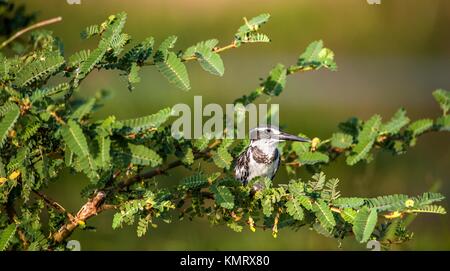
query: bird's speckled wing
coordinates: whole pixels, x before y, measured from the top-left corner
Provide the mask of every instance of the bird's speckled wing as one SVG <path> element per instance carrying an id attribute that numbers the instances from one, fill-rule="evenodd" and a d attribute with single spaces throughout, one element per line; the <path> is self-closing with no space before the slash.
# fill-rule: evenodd
<path id="1" fill-rule="evenodd" d="M 248 182 L 249 170 L 249 163 L 250 153 L 248 148 L 244 151 L 243 151 L 236 161 L 235 167 L 234 170 L 234 174 L 236 179 L 239 180 L 245 184 Z"/>

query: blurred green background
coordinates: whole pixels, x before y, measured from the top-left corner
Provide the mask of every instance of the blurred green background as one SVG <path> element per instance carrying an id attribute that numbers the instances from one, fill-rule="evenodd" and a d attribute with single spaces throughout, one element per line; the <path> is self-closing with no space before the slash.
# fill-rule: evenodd
<path id="1" fill-rule="evenodd" d="M 114 96 L 106 106 L 96 114 L 97 119 L 114 113 L 121 119 L 150 114 L 165 106 L 171 106 L 180 102 L 193 105 L 193 95 L 202 95 L 204 103 L 229 103 L 244 93 L 251 91 L 276 63 L 292 64 L 310 41 L 323 39 L 327 47 L 334 50 L 339 68 L 337 72 L 322 71 L 295 75 L 289 78 L 286 91 L 269 102 L 280 104 L 280 119 L 288 132 L 302 132 L 311 136 L 327 137 L 337 129 L 337 124 L 351 116 L 358 116 L 365 119 L 378 112 L 387 120 L 400 107 L 405 107 L 412 119 L 423 117 L 435 118 L 440 112 L 430 93 L 437 88 L 450 89 L 450 1 L 382 0 L 382 5 L 370 5 L 364 0 L 267 1 L 195 0 L 122 1 L 116 0 L 81 0 L 81 5 L 69 5 L 63 0 L 31 0 L 17 2 L 25 3 L 29 9 L 39 11 L 39 20 L 61 15 L 64 22 L 48 27 L 65 42 L 66 57 L 83 48 L 94 48 L 96 41 L 82 41 L 78 34 L 85 26 L 103 21 L 108 15 L 123 11 L 129 13 L 125 31 L 138 41 L 148 36 L 154 36 L 158 43 L 171 33 L 179 37 L 176 49 L 182 49 L 198 41 L 210 38 L 219 38 L 221 46 L 228 44 L 244 16 L 250 17 L 266 11 L 272 15 L 270 22 L 262 30 L 272 38 L 272 43 L 248 45 L 222 54 L 227 70 L 222 78 L 207 74 L 195 63 L 188 63 L 192 89 L 189 93 L 175 88 L 149 66 L 141 71 L 142 81 L 132 93 L 127 90 L 125 78 L 120 77 L 114 72 L 102 71 L 88 78 L 82 86 L 79 95 L 88 96 L 101 89 L 113 90 Z M 127 227 L 121 230 L 111 229 L 112 213 L 105 213 L 88 221 L 90 225 L 97 227 L 97 232 L 79 230 L 70 238 L 80 241 L 83 250 L 350 250 L 364 250 L 365 246 L 357 243 L 351 238 L 342 243 L 323 237 L 305 227 L 299 231 L 282 230 L 276 240 L 266 231 L 235 233 L 224 226 L 212 227 L 203 219 L 161 225 L 142 238 L 136 236 L 135 227 Z M 437 181 L 441 182 L 441 192 L 450 199 L 450 142 L 448 133 L 422 135 L 417 146 L 404 155 L 396 157 L 380 152 L 372 163 L 349 168 L 341 161 L 326 168 L 327 175 L 341 179 L 342 194 L 348 196 L 373 196 L 398 193 L 415 195 L 426 191 Z M 393 249 L 406 250 L 450 250 L 450 215 L 440 216 L 423 214 L 417 218 L 411 228 L 416 233 L 413 240 Z M 78 192 L 89 182 L 82 176 L 71 176 L 67 174 L 46 192 L 74 213 L 84 203 Z M 160 181 L 176 183 L 185 171 L 177 170 Z M 275 180 L 284 181 L 286 176 L 283 168 Z M 450 207 L 448 198 L 444 203 L 448 211 Z"/>

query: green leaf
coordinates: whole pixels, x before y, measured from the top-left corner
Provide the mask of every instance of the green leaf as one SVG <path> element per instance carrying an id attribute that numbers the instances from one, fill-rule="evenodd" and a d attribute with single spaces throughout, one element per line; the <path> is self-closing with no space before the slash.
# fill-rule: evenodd
<path id="1" fill-rule="evenodd" d="M 438 89 L 433 92 L 433 95 L 435 99 L 438 103 L 443 111 L 443 115 L 446 115 L 450 108 L 450 91 L 447 91 L 442 89 Z"/>
<path id="2" fill-rule="evenodd" d="M 217 151 L 213 152 L 213 156 L 212 157 L 214 162 L 219 168 L 223 168 L 227 169 L 230 167 L 233 160 L 233 158 L 227 149 L 228 145 L 225 141 L 218 147 Z"/>
<path id="3" fill-rule="evenodd" d="M 353 138 L 350 134 L 342 133 L 338 132 L 333 134 L 331 140 L 331 145 L 333 148 L 346 149 L 351 146 L 351 145 L 353 142 Z"/>
<path id="4" fill-rule="evenodd" d="M 226 209 L 233 209 L 234 207 L 234 196 L 228 188 L 224 186 L 219 186 L 217 187 L 213 186 L 212 188 L 212 192 L 213 192 L 215 196 L 215 200 L 218 205 Z"/>
<path id="5" fill-rule="evenodd" d="M 450 131 L 450 115 L 446 115 L 441 117 L 436 120 L 436 124 L 438 127 L 440 131 Z"/>
<path id="6" fill-rule="evenodd" d="M 205 48 L 210 51 L 211 51 L 215 48 L 218 43 L 218 40 L 216 39 L 209 39 L 211 40 L 202 41 L 186 49 L 184 53 L 183 54 L 183 58 L 187 58 L 195 56 L 195 51 L 196 53 L 199 49 L 200 48 Z"/>
<path id="7" fill-rule="evenodd" d="M 8 111 L 0 121 L 0 149 L 4 144 L 7 138 L 9 132 L 14 126 L 20 114 L 20 110 L 18 106 L 14 104 L 10 104 L 12 105 L 8 108 Z"/>
<path id="8" fill-rule="evenodd" d="M 85 173 L 92 180 L 98 180 L 99 177 L 97 171 L 96 173 L 97 167 L 95 161 L 89 150 L 86 138 L 80 126 L 75 121 L 70 119 L 66 125 L 61 128 L 61 134 L 65 142 L 72 152 L 76 154 L 80 159 L 80 165 Z"/>
<path id="9" fill-rule="evenodd" d="M 192 148 L 186 148 L 186 149 L 183 154 L 183 156 L 181 160 L 185 165 L 192 165 L 194 162 L 194 156 Z"/>
<path id="10" fill-rule="evenodd" d="M 378 210 L 379 211 L 393 211 L 402 210 L 405 206 L 405 201 L 409 199 L 408 195 L 396 194 L 394 195 L 380 196 L 375 198 L 371 198 L 366 200 L 369 208 Z"/>
<path id="11" fill-rule="evenodd" d="M 306 209 L 310 211 L 314 210 L 313 209 L 313 206 L 310 198 L 306 196 L 302 195 L 303 196 L 298 196 L 297 199 L 300 204 Z"/>
<path id="12" fill-rule="evenodd" d="M 274 96 L 278 96 L 283 90 L 284 89 L 286 84 L 287 70 L 283 64 L 279 64 L 273 68 L 270 73 L 269 76 L 264 83 L 264 93 L 268 95 Z"/>
<path id="13" fill-rule="evenodd" d="M 176 55 L 176 54 L 172 52 L 168 52 L 168 55 L 166 60 L 162 62 L 157 62 L 156 65 L 160 73 L 167 78 L 169 82 L 173 84 L 179 88 L 186 91 L 190 89 L 190 84 L 188 75 L 187 70 L 185 66 L 182 62 Z"/>
<path id="14" fill-rule="evenodd" d="M 140 237 L 144 236 L 147 232 L 149 223 L 150 221 L 145 217 L 139 219 L 137 229 L 137 236 Z"/>
<path id="15" fill-rule="evenodd" d="M 90 99 L 83 103 L 75 109 L 75 110 L 71 115 L 70 117 L 75 120 L 79 120 L 78 121 L 82 119 L 87 115 L 91 113 L 96 103 L 96 99 L 94 98 L 90 98 Z"/>
<path id="16" fill-rule="evenodd" d="M 161 164 L 162 162 L 162 158 L 154 151 L 142 145 L 136 145 L 129 143 L 128 146 L 130 152 L 125 153 L 126 156 L 128 156 L 133 164 L 144 165 L 144 166 L 149 165 L 153 167 Z"/>
<path id="17" fill-rule="evenodd" d="M 106 169 L 110 167 L 110 163 L 111 159 L 110 155 L 111 143 L 111 139 L 107 136 L 98 135 L 97 137 L 97 141 L 99 149 L 98 156 L 97 154 L 96 161 L 99 168 Z"/>
<path id="18" fill-rule="evenodd" d="M 9 224 L 0 234 L 0 251 L 4 251 L 8 248 L 9 244 L 16 232 L 17 227 L 16 224 Z"/>
<path id="19" fill-rule="evenodd" d="M 45 55 L 40 58 L 30 62 L 22 67 L 18 73 L 14 82 L 14 84 L 20 87 L 28 86 L 29 85 L 36 81 L 44 79 L 48 76 L 58 71 L 61 66 L 65 63 L 65 59 L 62 57 L 58 51 L 54 51 Z"/>
<path id="20" fill-rule="evenodd" d="M 224 72 L 224 65 L 222 60 L 219 54 L 212 51 L 207 47 L 200 47 L 196 49 L 195 55 L 202 68 L 206 71 L 214 75 L 221 76 L 223 76 Z"/>
<path id="21" fill-rule="evenodd" d="M 152 37 L 148 37 L 138 44 L 136 45 L 132 48 L 121 58 L 120 62 L 125 63 L 131 63 L 129 62 L 140 64 L 144 63 L 152 53 L 154 44 L 154 38 Z"/>
<path id="22" fill-rule="evenodd" d="M 312 210 L 313 210 L 317 217 L 317 218 L 322 226 L 330 232 L 331 232 L 334 227 L 336 224 L 333 214 L 328 206 L 324 201 L 319 199 L 315 202 L 314 202 Z"/>
<path id="23" fill-rule="evenodd" d="M 294 198 L 293 200 L 287 201 L 285 205 L 286 207 L 287 213 L 297 220 L 303 220 L 304 216 L 304 213 L 300 203 L 298 200 Z"/>
<path id="24" fill-rule="evenodd" d="M 394 115 L 389 122 L 386 123 L 381 126 L 380 130 L 380 134 L 390 134 L 390 135 L 398 133 L 400 130 L 410 122 L 410 120 L 406 115 L 406 110 L 402 108 L 401 107 Z"/>
<path id="25" fill-rule="evenodd" d="M 201 151 L 205 150 L 208 146 L 210 139 L 206 137 L 201 137 L 203 138 L 193 139 L 192 142 L 193 146 L 199 151 Z"/>
<path id="26" fill-rule="evenodd" d="M 410 212 L 415 213 L 425 213 L 442 214 L 446 214 L 446 211 L 444 207 L 437 205 L 428 205 L 423 207 L 417 208 L 410 210 Z"/>
<path id="27" fill-rule="evenodd" d="M 78 66 L 82 63 L 86 61 L 89 57 L 91 53 L 91 51 L 89 50 L 82 50 L 80 51 L 75 53 L 71 56 L 69 58 L 69 66 L 73 67 Z"/>
<path id="28" fill-rule="evenodd" d="M 365 123 L 362 129 L 357 138 L 358 142 L 356 146 L 352 149 L 352 154 L 347 157 L 346 161 L 348 165 L 353 165 L 361 160 L 366 158 L 374 143 L 377 137 L 381 123 L 381 118 L 379 115 L 375 115 Z"/>
<path id="29" fill-rule="evenodd" d="M 364 207 L 358 211 L 354 220 L 353 227 L 352 229 L 355 235 L 356 240 L 360 242 L 360 243 L 364 243 L 368 241 L 374 230 L 377 223 L 377 213 L 376 209 L 371 209 Z"/>
<path id="30" fill-rule="evenodd" d="M 139 75 L 140 67 L 135 63 L 133 63 L 127 77 L 128 81 L 128 87 L 130 91 L 134 89 L 133 83 L 134 84 L 140 83 L 141 79 Z"/>
<path id="31" fill-rule="evenodd" d="M 171 115 L 172 111 L 173 110 L 169 107 L 160 110 L 154 114 L 143 117 L 132 119 L 121 121 L 124 127 L 127 128 L 127 132 L 131 132 L 136 133 L 142 132 L 145 130 L 153 128 L 157 128 L 167 121 Z"/>
<path id="32" fill-rule="evenodd" d="M 353 224 L 356 216 L 358 212 L 351 208 L 344 208 L 341 212 L 340 214 L 343 219 L 348 223 Z"/>
<path id="33" fill-rule="evenodd" d="M 155 63 L 156 62 L 162 62 L 166 61 L 168 56 L 169 50 L 173 48 L 177 40 L 177 37 L 172 35 L 165 39 L 160 45 L 154 56 Z"/>
<path id="34" fill-rule="evenodd" d="M 54 87 L 46 88 L 35 90 L 30 98 L 30 102 L 34 103 L 43 99 L 46 97 L 49 97 L 60 93 L 69 90 L 70 86 L 68 83 L 62 83 Z"/>
<path id="35" fill-rule="evenodd" d="M 192 190 L 202 188 L 207 186 L 208 184 L 208 180 L 204 175 L 199 173 L 188 177 L 186 177 L 180 181 L 180 186 L 186 189 Z"/>
<path id="36" fill-rule="evenodd" d="M 340 208 L 356 208 L 361 206 L 365 204 L 365 200 L 363 198 L 349 197 L 342 197 L 333 201 L 333 205 Z"/>
<path id="37" fill-rule="evenodd" d="M 412 136 L 417 136 L 423 133 L 427 130 L 431 128 L 433 125 L 433 120 L 429 119 L 421 119 L 412 123 L 408 126 L 408 130 L 414 135 Z"/>
<path id="38" fill-rule="evenodd" d="M 321 67 L 325 67 L 333 71 L 337 69 L 337 65 L 334 61 L 334 54 L 332 50 L 323 47 L 323 40 L 319 40 L 313 42 L 309 44 L 304 53 L 301 54 L 297 62 L 297 66 L 293 66 L 289 69 L 293 71 L 299 70 L 320 69 Z"/>
<path id="39" fill-rule="evenodd" d="M 319 163 L 327 163 L 329 162 L 329 158 L 326 154 L 319 152 L 315 151 L 317 152 L 306 152 L 301 154 L 298 159 L 302 164 L 307 165 L 313 165 Z"/>
<path id="40" fill-rule="evenodd" d="M 266 13 L 263 13 L 249 20 L 243 25 L 238 29 L 238 33 L 246 33 L 258 30 L 260 26 L 268 21 L 270 17 L 270 14 Z"/>

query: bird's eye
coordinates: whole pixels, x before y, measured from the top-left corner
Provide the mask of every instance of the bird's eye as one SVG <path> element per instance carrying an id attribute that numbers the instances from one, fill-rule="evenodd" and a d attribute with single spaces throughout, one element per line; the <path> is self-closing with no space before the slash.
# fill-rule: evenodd
<path id="1" fill-rule="evenodd" d="M 270 129 L 266 129 L 266 132 L 269 133 L 272 131 Z"/>

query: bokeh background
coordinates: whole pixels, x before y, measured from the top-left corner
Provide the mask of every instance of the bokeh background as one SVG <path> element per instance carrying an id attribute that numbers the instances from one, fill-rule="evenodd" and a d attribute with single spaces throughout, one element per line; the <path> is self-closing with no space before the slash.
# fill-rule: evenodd
<path id="1" fill-rule="evenodd" d="M 271 44 L 248 45 L 222 54 L 226 69 L 222 79 L 203 72 L 196 63 L 188 63 L 192 88 L 191 92 L 183 92 L 171 85 L 150 67 L 142 69 L 142 81 L 132 93 L 127 90 L 125 79 L 114 72 L 103 71 L 90 76 L 81 87 L 80 96 L 89 96 L 101 89 L 110 89 L 115 95 L 94 117 L 100 118 L 113 114 L 122 119 L 150 114 L 165 106 L 171 106 L 180 102 L 193 105 L 193 95 L 202 95 L 204 103 L 229 103 L 239 96 L 252 90 L 276 63 L 293 64 L 310 41 L 322 38 L 328 47 L 334 50 L 339 68 L 337 72 L 323 71 L 290 76 L 285 93 L 269 102 L 280 104 L 280 119 L 288 132 L 301 132 L 324 139 L 337 129 L 337 124 L 351 116 L 358 116 L 365 119 L 378 112 L 387 120 L 400 107 L 405 107 L 412 119 L 427 117 L 435 118 L 440 112 L 430 93 L 437 88 L 450 89 L 450 0 L 381 0 L 381 5 L 370 5 L 364 0 L 301 0 L 280 1 L 184 0 L 121 1 L 117 0 L 81 0 L 81 5 L 70 5 L 64 0 L 16 1 L 26 4 L 29 10 L 39 11 L 39 20 L 61 15 L 64 22 L 48 27 L 64 41 L 66 56 L 83 48 L 94 48 L 96 41 L 82 41 L 78 34 L 85 26 L 101 22 L 111 14 L 123 11 L 129 13 L 125 31 L 138 41 L 152 35 L 159 42 L 171 33 L 179 37 L 176 49 L 182 49 L 201 40 L 217 37 L 222 45 L 228 44 L 244 16 L 251 17 L 267 11 L 272 15 L 270 22 L 262 30 L 272 38 Z M 97 232 L 79 230 L 70 238 L 80 240 L 83 250 L 362 250 L 366 247 L 351 239 L 338 243 L 305 228 L 298 231 L 282 230 L 276 240 L 266 231 L 236 233 L 223 226 L 211 227 L 206 220 L 198 219 L 192 222 L 178 222 L 153 229 L 143 238 L 137 238 L 134 226 L 115 231 L 111 228 L 112 214 L 106 212 L 88 222 L 97 228 Z M 340 178 L 342 195 L 371 196 L 399 193 L 415 195 L 428 190 L 436 182 L 440 183 L 440 191 L 450 199 L 450 142 L 448 133 L 422 135 L 417 146 L 404 155 L 395 157 L 380 152 L 372 163 L 349 168 L 341 161 L 326 168 L 327 175 Z M 440 216 L 423 214 L 415 220 L 411 228 L 416 233 L 413 240 L 393 249 L 406 250 L 450 250 L 450 215 Z M 78 192 L 89 182 L 82 176 L 71 176 L 67 174 L 46 192 L 75 213 L 84 202 Z M 185 172 L 177 170 L 160 181 L 176 183 Z M 282 182 L 286 180 L 284 168 L 275 180 Z M 450 207 L 448 198 L 444 203 L 447 211 Z"/>

